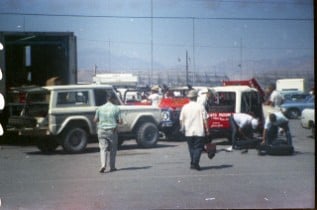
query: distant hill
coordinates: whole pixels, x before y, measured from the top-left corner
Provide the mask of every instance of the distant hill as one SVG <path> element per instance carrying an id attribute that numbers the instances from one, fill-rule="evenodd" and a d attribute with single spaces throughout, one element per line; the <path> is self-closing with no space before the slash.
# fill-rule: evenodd
<path id="1" fill-rule="evenodd" d="M 255 77 L 260 80 L 266 85 L 267 81 L 273 81 L 279 78 L 287 78 L 302 77 L 307 79 L 311 85 L 314 81 L 314 58 L 306 56 L 301 57 L 286 58 L 276 61 L 267 59 L 250 61 L 246 60 L 243 62 L 242 69 L 238 66 L 233 66 L 232 61 L 228 61 L 220 62 L 211 69 L 206 66 L 199 64 L 196 65 L 196 75 L 200 78 L 212 74 L 226 75 L 231 79 L 248 79 L 252 77 Z M 168 75 L 169 79 L 177 79 L 185 82 L 185 67 L 179 65 L 172 67 L 165 67 L 161 64 L 155 63 L 155 68 L 160 68 L 160 71 L 153 71 L 152 78 L 158 78 L 164 84 L 164 76 Z M 146 70 L 138 70 L 132 68 L 138 65 L 138 61 L 142 63 L 141 66 L 151 66 L 146 64 L 144 60 L 132 59 L 126 59 L 124 63 L 124 69 L 121 63 L 119 66 L 114 65 L 119 61 L 113 62 L 111 73 L 131 73 L 138 74 L 143 76 L 149 74 L 150 69 Z M 92 78 L 94 74 L 93 66 L 91 69 L 82 69 L 78 70 L 78 82 L 92 82 Z M 109 70 L 97 69 L 98 73 L 110 73 Z M 184 72 L 179 70 L 184 67 Z M 115 69 L 123 69 L 121 70 L 113 70 Z M 128 69 L 130 65 L 131 69 Z M 192 69 L 188 70 L 192 72 Z"/>

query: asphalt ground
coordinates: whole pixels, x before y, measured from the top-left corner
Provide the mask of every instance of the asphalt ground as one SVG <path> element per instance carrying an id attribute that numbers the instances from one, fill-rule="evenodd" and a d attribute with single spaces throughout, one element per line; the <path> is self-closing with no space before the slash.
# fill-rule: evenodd
<path id="1" fill-rule="evenodd" d="M 291 120 L 290 124 L 295 150 L 294 156 L 259 156 L 257 150 L 249 149 L 248 153 L 242 154 L 240 150 L 229 152 L 223 151 L 229 146 L 225 139 L 217 139 L 217 154 L 212 160 L 208 159 L 207 154 L 203 153 L 200 163 L 202 170 L 198 171 L 189 169 L 189 158 L 186 141 L 159 141 L 157 147 L 146 149 L 138 148 L 133 140 L 124 143 L 117 156 L 117 172 L 109 172 L 107 167 L 105 174 L 99 174 L 99 151 L 97 143 L 91 143 L 83 154 L 65 154 L 60 147 L 55 153 L 49 155 L 41 154 L 33 144 L 31 139 L 27 140 L 23 139 L 1 143 L 0 150 L 0 210 L 23 209 L 50 209 L 80 210 L 93 209 L 218 209 L 232 209 L 311 208 L 315 208 L 315 141 L 311 136 L 311 132 L 300 127 L 299 120 Z"/>

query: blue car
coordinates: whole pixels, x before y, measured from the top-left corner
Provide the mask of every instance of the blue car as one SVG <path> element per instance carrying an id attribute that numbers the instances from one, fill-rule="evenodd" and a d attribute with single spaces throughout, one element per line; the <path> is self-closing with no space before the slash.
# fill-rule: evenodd
<path id="1" fill-rule="evenodd" d="M 311 96 L 309 93 L 305 93 L 300 91 L 282 91 L 280 92 L 283 97 L 284 103 L 290 101 L 302 101 Z"/>
<path id="2" fill-rule="evenodd" d="M 284 115 L 291 119 L 298 119 L 301 114 L 303 109 L 308 108 L 314 108 L 315 106 L 315 98 L 314 96 L 310 96 L 305 99 L 306 100 L 298 101 L 287 101 L 280 106 L 281 107 L 281 111 L 285 114 Z"/>

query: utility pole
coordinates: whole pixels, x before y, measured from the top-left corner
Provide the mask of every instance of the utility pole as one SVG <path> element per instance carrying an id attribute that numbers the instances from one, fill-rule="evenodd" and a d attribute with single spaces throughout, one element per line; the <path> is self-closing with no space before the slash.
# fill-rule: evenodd
<path id="1" fill-rule="evenodd" d="M 190 84 L 189 83 L 189 79 L 188 76 L 189 78 L 188 73 L 188 52 L 186 49 L 186 85 Z"/>
<path id="2" fill-rule="evenodd" d="M 239 63 L 240 71 L 240 81 L 242 79 L 243 75 L 243 41 L 241 37 L 240 40 L 240 65 Z"/>
<path id="3" fill-rule="evenodd" d="M 98 65 L 94 64 L 94 70 L 93 68 L 94 72 L 94 76 L 96 76 L 97 72 L 97 66 Z"/>
<path id="4" fill-rule="evenodd" d="M 109 61 L 108 60 L 109 63 L 109 70 L 107 71 L 111 72 L 111 43 L 110 38 L 108 42 L 109 52 L 109 59 L 108 57 Z"/>
<path id="5" fill-rule="evenodd" d="M 153 50 L 154 52 L 153 47 L 153 0 L 151 0 L 151 63 L 150 78 L 150 85 L 152 85 L 153 67 Z"/>
<path id="6" fill-rule="evenodd" d="M 193 49 L 192 59 L 193 63 L 192 68 L 193 66 L 192 70 L 193 68 L 192 72 L 193 71 L 192 77 L 193 81 L 192 79 L 193 84 L 191 85 L 194 85 L 196 78 L 196 70 L 195 55 L 195 19 L 193 16 L 192 21 L 192 40 L 193 38 L 192 43 L 193 41 L 192 45 Z"/>

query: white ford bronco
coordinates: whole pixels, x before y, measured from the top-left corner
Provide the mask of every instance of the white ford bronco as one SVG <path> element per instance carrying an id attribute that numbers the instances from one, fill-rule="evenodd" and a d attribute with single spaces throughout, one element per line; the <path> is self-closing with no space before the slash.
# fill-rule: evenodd
<path id="1" fill-rule="evenodd" d="M 60 144 L 67 153 L 76 153 L 81 152 L 85 149 L 90 137 L 96 135 L 96 125 L 93 120 L 97 106 L 103 105 L 106 101 L 109 94 L 115 92 L 112 86 L 106 85 L 91 84 L 89 85 L 65 85 L 37 87 L 27 89 L 25 93 L 25 101 L 23 105 L 20 104 L 20 111 L 18 115 L 11 115 L 8 120 L 7 128 L 7 132 L 13 132 L 19 135 L 37 137 L 37 146 L 43 152 L 53 152 Z M 119 146 L 125 140 L 132 139 L 136 139 L 137 144 L 142 147 L 151 147 L 155 145 L 159 138 L 158 126 L 160 121 L 160 109 L 150 106 L 128 106 L 123 104 L 118 96 L 116 104 L 120 106 L 123 122 L 118 128 L 119 140 Z"/>

